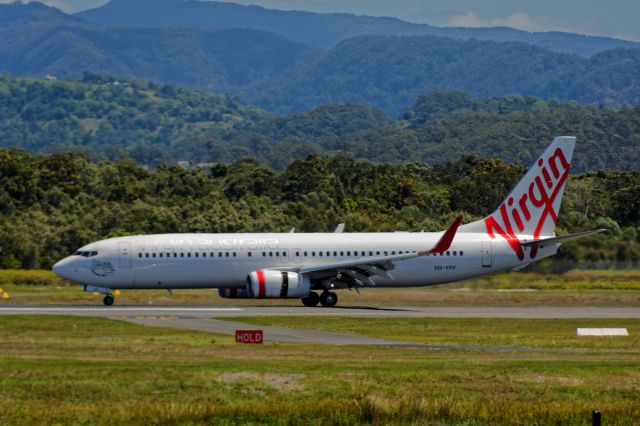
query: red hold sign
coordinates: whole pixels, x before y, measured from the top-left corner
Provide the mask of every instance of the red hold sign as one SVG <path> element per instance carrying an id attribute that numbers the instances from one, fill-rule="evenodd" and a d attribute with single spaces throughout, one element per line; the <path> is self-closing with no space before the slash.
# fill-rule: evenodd
<path id="1" fill-rule="evenodd" d="M 236 343 L 245 343 L 262 344 L 264 340 L 264 335 L 263 330 L 236 330 L 235 335 Z"/>

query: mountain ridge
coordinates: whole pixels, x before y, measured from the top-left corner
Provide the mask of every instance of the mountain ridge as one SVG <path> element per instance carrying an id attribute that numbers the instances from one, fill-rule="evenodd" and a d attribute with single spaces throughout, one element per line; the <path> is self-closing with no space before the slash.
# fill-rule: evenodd
<path id="1" fill-rule="evenodd" d="M 297 42 L 274 33 L 251 29 L 118 28 L 88 22 L 36 3 L 0 5 L 5 24 L 0 27 L 0 70 L 22 75 L 42 76 L 49 74 L 62 78 L 78 78 L 86 70 L 123 78 L 143 79 L 221 92 L 274 112 L 285 113 L 313 108 L 329 103 L 359 103 L 383 110 L 394 118 L 423 93 L 431 90 L 466 91 L 478 98 L 516 94 L 552 99 L 575 99 L 582 103 L 615 107 L 640 104 L 640 49 L 617 49 L 604 51 L 587 58 L 571 54 L 555 52 L 526 43 L 452 39 L 433 36 L 397 36 L 365 35 L 347 38 L 331 49 L 324 49 Z"/>
<path id="2" fill-rule="evenodd" d="M 75 15 L 89 21 L 114 26 L 134 27 L 225 28 L 237 27 L 263 30 L 276 33 L 297 41 L 325 48 L 331 48 L 344 39 L 361 35 L 429 35 L 459 39 L 472 39 L 501 41 L 519 41 L 560 52 L 579 54 L 587 57 L 604 50 L 621 47 L 632 48 L 640 47 L 640 43 L 610 37 L 594 36 L 559 31 L 539 32 L 530 32 L 507 27 L 468 28 L 464 27 L 438 27 L 426 24 L 411 23 L 394 17 L 377 17 L 344 13 L 318 13 L 296 10 L 286 11 L 266 8 L 254 5 L 242 5 L 230 2 L 181 0 L 112 0 L 103 6 L 79 12 Z"/>

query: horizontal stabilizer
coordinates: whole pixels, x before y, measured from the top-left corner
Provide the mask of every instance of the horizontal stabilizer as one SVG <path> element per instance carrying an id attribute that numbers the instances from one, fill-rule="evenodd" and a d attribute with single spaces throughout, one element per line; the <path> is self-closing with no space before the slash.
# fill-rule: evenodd
<path id="1" fill-rule="evenodd" d="M 560 236 L 529 241 L 524 242 L 520 242 L 520 246 L 533 246 L 545 243 L 560 243 L 564 241 L 575 239 L 604 232 L 608 229 L 599 229 L 595 230 L 582 232 Z"/>

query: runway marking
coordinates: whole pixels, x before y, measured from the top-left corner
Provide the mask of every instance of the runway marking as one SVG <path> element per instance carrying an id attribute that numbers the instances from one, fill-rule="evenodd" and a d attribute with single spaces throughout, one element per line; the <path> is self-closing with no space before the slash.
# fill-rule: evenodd
<path id="1" fill-rule="evenodd" d="M 165 308 L 161 307 L 133 307 L 129 308 L 121 307 L 53 307 L 1 307 L 0 312 L 12 311 L 19 312 L 27 311 L 40 312 L 58 311 L 65 312 L 73 311 L 77 312 L 147 312 L 164 311 L 168 312 L 175 311 L 186 311 L 190 312 L 194 311 L 201 312 L 216 312 L 239 311 L 245 311 L 241 308 L 188 308 L 169 307 Z"/>

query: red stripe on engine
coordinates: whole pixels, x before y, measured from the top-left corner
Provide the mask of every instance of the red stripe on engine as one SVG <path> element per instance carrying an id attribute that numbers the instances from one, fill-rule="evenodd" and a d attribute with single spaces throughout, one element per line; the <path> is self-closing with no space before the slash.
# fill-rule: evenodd
<path id="1" fill-rule="evenodd" d="M 264 276 L 264 272 L 262 271 L 257 271 L 256 274 L 257 274 L 259 290 L 258 293 L 258 298 L 265 298 L 266 294 L 265 281 Z"/>

